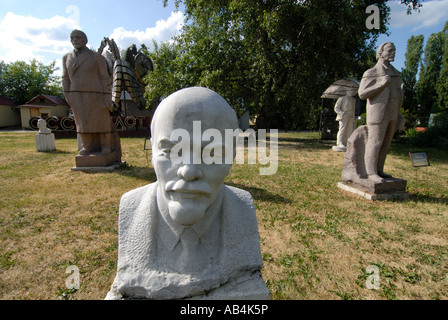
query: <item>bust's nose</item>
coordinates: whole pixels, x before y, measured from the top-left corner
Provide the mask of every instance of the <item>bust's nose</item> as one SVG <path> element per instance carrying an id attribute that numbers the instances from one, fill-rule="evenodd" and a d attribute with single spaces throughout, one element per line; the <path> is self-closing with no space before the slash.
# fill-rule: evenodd
<path id="1" fill-rule="evenodd" d="M 201 179 L 203 176 L 202 172 L 198 166 L 199 165 L 191 164 L 184 164 L 179 168 L 177 173 L 178 177 L 188 181 L 192 181 Z"/>

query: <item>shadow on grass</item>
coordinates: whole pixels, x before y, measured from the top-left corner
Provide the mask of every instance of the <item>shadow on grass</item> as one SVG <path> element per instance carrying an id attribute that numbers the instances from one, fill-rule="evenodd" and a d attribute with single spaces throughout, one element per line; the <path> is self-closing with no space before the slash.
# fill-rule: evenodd
<path id="1" fill-rule="evenodd" d="M 416 201 L 414 202 L 429 203 L 434 203 L 448 205 L 448 198 L 444 197 L 436 197 L 428 195 L 418 194 L 412 194 L 411 192 L 411 200 Z"/>
<path id="2" fill-rule="evenodd" d="M 69 151 L 61 150 L 55 149 L 57 150 L 54 150 L 50 152 L 46 152 L 44 153 L 51 154 L 73 154 L 73 152 Z"/>
<path id="3" fill-rule="evenodd" d="M 293 201 L 289 199 L 276 194 L 273 194 L 263 189 L 255 187 L 250 187 L 240 184 L 229 182 L 225 182 L 226 185 L 238 188 L 244 190 L 248 192 L 252 195 L 253 199 L 265 202 L 280 203 L 290 203 Z"/>

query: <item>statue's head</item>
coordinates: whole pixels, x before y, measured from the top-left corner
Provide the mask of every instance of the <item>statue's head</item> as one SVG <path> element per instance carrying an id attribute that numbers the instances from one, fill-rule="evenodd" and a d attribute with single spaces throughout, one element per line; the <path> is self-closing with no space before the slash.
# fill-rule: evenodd
<path id="1" fill-rule="evenodd" d="M 390 62 L 394 61 L 395 58 L 396 48 L 393 42 L 385 42 L 378 47 L 376 54 L 376 59 L 379 60 L 380 58 Z"/>
<path id="2" fill-rule="evenodd" d="M 226 129 L 231 129 L 232 133 L 239 128 L 236 113 L 220 95 L 209 89 L 198 87 L 194 87 L 177 91 L 162 101 L 154 114 L 151 126 L 152 161 L 164 200 L 169 209 L 169 213 L 173 220 L 182 225 L 191 225 L 201 220 L 204 216 L 206 211 L 214 202 L 223 186 L 223 182 L 230 171 L 236 151 L 236 145 L 234 138 L 226 139 Z"/>
<path id="3" fill-rule="evenodd" d="M 72 44 L 76 50 L 83 49 L 81 48 L 85 47 L 88 42 L 88 40 L 87 36 L 83 31 L 74 29 L 70 35 L 70 40 Z"/>
<path id="4" fill-rule="evenodd" d="M 39 119 L 37 123 L 37 126 L 40 131 L 47 129 L 47 124 L 45 120 L 43 119 Z"/>

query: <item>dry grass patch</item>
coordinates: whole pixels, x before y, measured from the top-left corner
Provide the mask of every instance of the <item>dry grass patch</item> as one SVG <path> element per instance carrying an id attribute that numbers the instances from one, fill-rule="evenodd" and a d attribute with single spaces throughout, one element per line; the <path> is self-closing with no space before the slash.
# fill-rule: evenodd
<path id="1" fill-rule="evenodd" d="M 279 165 L 277 174 L 270 176 L 260 176 L 259 165 L 235 164 L 225 183 L 250 191 L 254 199 L 259 226 L 263 266 L 262 273 L 270 290 L 272 299 L 448 299 L 448 151 L 427 150 L 431 163 L 429 168 L 413 169 L 410 162 L 407 147 L 394 143 L 386 163 L 386 171 L 408 181 L 408 190 L 412 196 L 409 201 L 390 201 L 372 202 L 338 189 L 337 184 L 340 178 L 343 154 L 331 151 L 332 141 L 318 141 L 316 133 L 280 133 L 279 138 Z M 116 273 L 118 203 L 124 192 L 155 181 L 155 174 L 149 163 L 149 154 L 143 150 L 144 139 L 122 139 L 123 157 L 128 166 L 112 173 L 92 174 L 70 171 L 77 150 L 76 139 L 56 140 L 56 152 L 36 153 L 33 133 L 0 133 L 0 171 L 2 182 L 0 189 L 0 299 L 104 299 Z M 65 271 L 69 265 L 76 265 L 80 271 L 81 287 L 77 290 L 68 290 L 65 285 L 68 275 Z M 370 265 L 378 266 L 380 273 L 380 288 L 376 290 L 366 289 L 366 268 Z"/>

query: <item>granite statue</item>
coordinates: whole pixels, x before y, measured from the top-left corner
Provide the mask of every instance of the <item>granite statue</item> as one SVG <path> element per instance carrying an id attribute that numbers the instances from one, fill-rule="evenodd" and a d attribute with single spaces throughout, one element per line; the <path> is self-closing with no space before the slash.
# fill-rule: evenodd
<path id="1" fill-rule="evenodd" d="M 121 161 L 121 148 L 119 138 L 112 121 L 110 113 L 113 109 L 112 104 L 112 92 L 111 83 L 112 79 L 105 58 L 101 55 L 87 48 L 88 39 L 86 34 L 79 30 L 72 30 L 70 37 L 74 50 L 63 57 L 63 68 L 62 79 L 64 95 L 73 112 L 77 131 L 83 145 L 76 159 L 76 167 L 85 167 L 106 166 Z"/>
<path id="2" fill-rule="evenodd" d="M 360 98 L 367 101 L 367 125 L 358 127 L 353 133 L 349 139 L 343 165 L 342 178 L 343 182 L 355 185 L 373 193 L 402 192 L 406 187 L 406 181 L 394 178 L 384 172 L 385 159 L 390 147 L 395 131 L 404 129 L 404 120 L 400 113 L 403 97 L 401 73 L 391 65 L 395 58 L 396 49 L 393 43 L 387 42 L 379 46 L 377 50 L 377 64 L 365 72 L 360 83 L 358 93 Z"/>
<path id="3" fill-rule="evenodd" d="M 117 274 L 106 299 L 269 299 L 269 293 L 260 272 L 262 264 L 258 228 L 254 204 L 250 193 L 222 183 L 231 170 L 232 163 L 211 164 L 189 160 L 204 152 L 204 141 L 195 139 L 196 123 L 200 123 L 201 133 L 214 132 L 224 135 L 226 129 L 238 129 L 238 120 L 234 111 L 223 98 L 210 89 L 193 87 L 177 91 L 162 101 L 156 110 L 151 125 L 152 162 L 158 181 L 125 193 L 120 202 Z M 179 162 L 173 161 L 179 150 L 175 147 L 181 142 L 178 136 L 171 134 L 178 129 L 194 137 L 186 143 L 194 150 L 187 158 Z M 235 157 L 236 149 L 231 149 L 231 157 Z M 219 149 L 224 146 L 217 142 Z"/>

